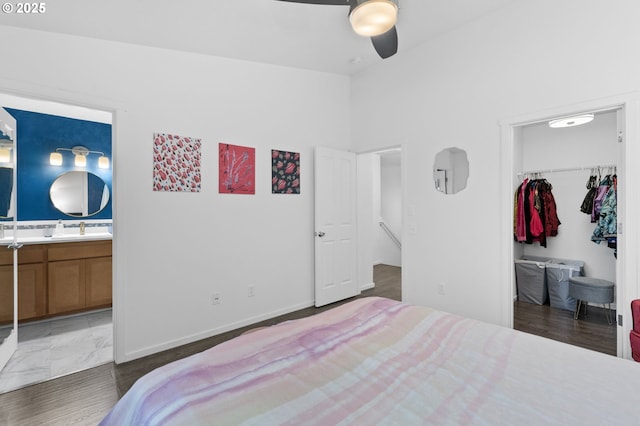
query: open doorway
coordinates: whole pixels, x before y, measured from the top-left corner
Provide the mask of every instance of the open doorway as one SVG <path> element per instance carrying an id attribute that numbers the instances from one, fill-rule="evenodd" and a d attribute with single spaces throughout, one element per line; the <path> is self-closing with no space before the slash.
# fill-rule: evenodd
<path id="1" fill-rule="evenodd" d="M 616 282 L 616 248 L 615 213 L 617 166 L 619 156 L 617 109 L 589 113 L 590 121 L 581 125 L 574 124 L 564 127 L 551 127 L 547 121 L 520 126 L 515 143 L 520 154 L 515 160 L 519 165 L 517 195 L 517 219 L 514 232 L 514 255 L 516 279 L 516 299 L 514 303 L 514 328 L 520 330 L 611 355 L 617 354 L 617 330 L 610 318 L 614 318 L 616 310 L 612 290 Z M 586 277 L 599 283 L 611 283 L 611 304 L 589 303 L 586 314 L 582 308 L 576 320 L 577 299 L 569 293 L 574 277 Z M 606 238 L 601 231 L 605 226 L 600 213 L 602 202 L 608 192 L 613 206 Z"/>
<path id="2" fill-rule="evenodd" d="M 360 288 L 365 289 L 379 284 L 388 288 L 395 298 L 401 298 L 402 236 L 402 173 L 401 148 L 394 147 L 358 155 L 358 169 L 359 229 L 360 265 L 360 282 L 366 284 Z"/>
<path id="3" fill-rule="evenodd" d="M 524 126 L 545 122 L 560 117 L 569 117 L 585 113 L 601 113 L 609 111 L 616 111 L 616 122 L 617 132 L 613 138 L 616 145 L 617 202 L 617 257 L 615 261 L 615 281 L 614 296 L 617 309 L 613 327 L 616 331 L 617 356 L 627 358 L 631 357 L 629 341 L 630 317 L 629 301 L 638 297 L 636 261 L 638 251 L 635 243 L 638 212 L 638 204 L 630 191 L 639 183 L 631 160 L 637 156 L 639 134 L 633 120 L 638 113 L 638 97 L 635 93 L 589 101 L 582 103 L 514 117 L 502 121 L 501 202 L 502 219 L 501 236 L 504 246 L 501 282 L 503 286 L 503 298 L 502 322 L 506 325 L 514 327 L 514 300 L 518 296 L 516 284 L 514 262 L 518 254 L 514 242 L 514 192 L 522 180 L 518 173 L 526 171 L 521 160 L 523 152 L 520 142 Z M 587 168 L 600 163 L 594 164 L 581 164 L 571 165 L 564 163 L 567 170 Z M 586 190 L 584 181 L 578 191 L 584 198 Z M 563 157 L 567 159 L 573 158 L 564 152 Z"/>
<path id="4" fill-rule="evenodd" d="M 17 174 L 17 225 L 5 230 L 5 235 L 15 233 L 21 246 L 18 252 L 18 348 L 0 375 L 0 392 L 8 391 L 113 361 L 112 276 L 112 141 L 112 113 L 104 111 L 0 93 L 0 102 L 16 119 L 18 126 L 16 170 Z M 54 163 L 52 153 L 60 154 L 61 164 Z"/>

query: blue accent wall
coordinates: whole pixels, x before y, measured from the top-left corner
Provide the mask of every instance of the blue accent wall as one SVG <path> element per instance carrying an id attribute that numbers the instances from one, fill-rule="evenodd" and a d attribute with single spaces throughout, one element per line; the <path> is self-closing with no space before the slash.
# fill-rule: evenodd
<path id="1" fill-rule="evenodd" d="M 53 220 L 61 219 L 66 220 L 80 219 L 62 213 L 53 206 L 49 194 L 50 186 L 59 175 L 72 170 L 85 170 L 98 176 L 107 184 L 110 194 L 109 202 L 103 211 L 86 219 L 112 219 L 112 169 L 98 169 L 98 154 L 90 154 L 87 158 L 87 167 L 79 168 L 74 166 L 74 155 L 68 151 L 62 151 L 63 166 L 52 166 L 49 162 L 49 155 L 57 148 L 71 148 L 78 145 L 84 146 L 90 150 L 103 152 L 112 162 L 112 125 L 14 109 L 4 108 L 17 120 L 17 220 L 22 221 Z"/>

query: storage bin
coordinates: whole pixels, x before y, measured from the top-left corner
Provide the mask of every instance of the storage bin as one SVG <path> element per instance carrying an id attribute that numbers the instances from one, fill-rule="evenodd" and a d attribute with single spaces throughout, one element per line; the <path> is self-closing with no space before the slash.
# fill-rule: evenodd
<path id="1" fill-rule="evenodd" d="M 576 306 L 576 299 L 569 297 L 568 286 L 570 276 L 584 276 L 584 261 L 536 256 L 524 256 L 515 261 L 517 293 L 519 301 L 543 305 L 549 300 L 551 307 L 574 311 Z"/>
<path id="2" fill-rule="evenodd" d="M 556 308 L 572 311 L 576 309 L 576 299 L 569 296 L 569 278 L 575 276 L 584 276 L 584 262 L 577 260 L 555 259 L 550 259 L 546 264 L 545 272 L 549 297 L 550 306 Z"/>
<path id="3" fill-rule="evenodd" d="M 548 297 L 548 293 L 546 277 L 546 262 L 550 259 L 531 256 L 527 256 L 515 260 L 515 267 L 517 295 L 519 301 L 541 305 L 546 303 Z"/>

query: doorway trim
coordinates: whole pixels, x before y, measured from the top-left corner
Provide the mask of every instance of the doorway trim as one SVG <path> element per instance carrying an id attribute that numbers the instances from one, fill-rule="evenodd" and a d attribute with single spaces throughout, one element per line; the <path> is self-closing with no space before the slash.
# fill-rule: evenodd
<path id="1" fill-rule="evenodd" d="M 618 259 L 616 267 L 616 301 L 618 320 L 623 322 L 617 328 L 617 356 L 631 359 L 631 351 L 628 337 L 631 325 L 630 301 L 640 297 L 638 281 L 638 228 L 640 213 L 640 204 L 638 195 L 634 193 L 633 188 L 640 188 L 640 169 L 634 166 L 633 159 L 640 158 L 640 126 L 638 122 L 640 115 L 640 92 L 632 92 L 625 94 L 571 104 L 536 112 L 528 113 L 500 120 L 501 133 L 500 202 L 500 227 L 501 251 L 500 255 L 501 309 L 501 324 L 513 329 L 513 305 L 515 284 L 513 234 L 512 224 L 513 216 L 513 199 L 514 183 L 517 179 L 514 159 L 516 134 L 522 126 L 542 122 L 554 118 L 607 110 L 619 110 L 617 127 L 622 131 L 617 168 L 619 177 L 618 192 L 619 196 L 618 209 Z"/>
<path id="2" fill-rule="evenodd" d="M 361 161 L 366 156 L 392 150 L 400 150 L 400 184 L 401 188 L 400 203 L 402 225 L 401 234 L 401 241 L 406 241 L 405 211 L 406 189 L 406 144 L 397 144 L 373 149 L 368 149 L 356 152 L 356 156 L 358 164 L 357 174 L 358 178 L 358 246 L 357 260 L 358 266 L 358 281 L 361 291 L 376 287 L 373 278 L 372 234 L 371 230 L 373 205 L 372 197 L 365 196 L 372 191 L 371 171 L 369 165 L 362 167 Z M 404 265 L 404 251 L 400 250 L 400 264 Z"/>

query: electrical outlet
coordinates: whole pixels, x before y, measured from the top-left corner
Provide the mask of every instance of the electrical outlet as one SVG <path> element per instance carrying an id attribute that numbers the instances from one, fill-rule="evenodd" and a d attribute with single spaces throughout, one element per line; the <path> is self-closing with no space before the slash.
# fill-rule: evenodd
<path id="1" fill-rule="evenodd" d="M 442 282 L 438 284 L 437 289 L 439 295 L 445 295 L 446 293 L 445 288 L 445 284 L 446 283 Z"/>
<path id="2" fill-rule="evenodd" d="M 248 297 L 254 297 L 255 295 L 255 286 L 251 285 L 249 286 L 248 287 Z"/>
<path id="3" fill-rule="evenodd" d="M 216 305 L 220 304 L 221 300 L 221 296 L 220 293 L 214 293 L 212 296 L 212 305 Z"/>

